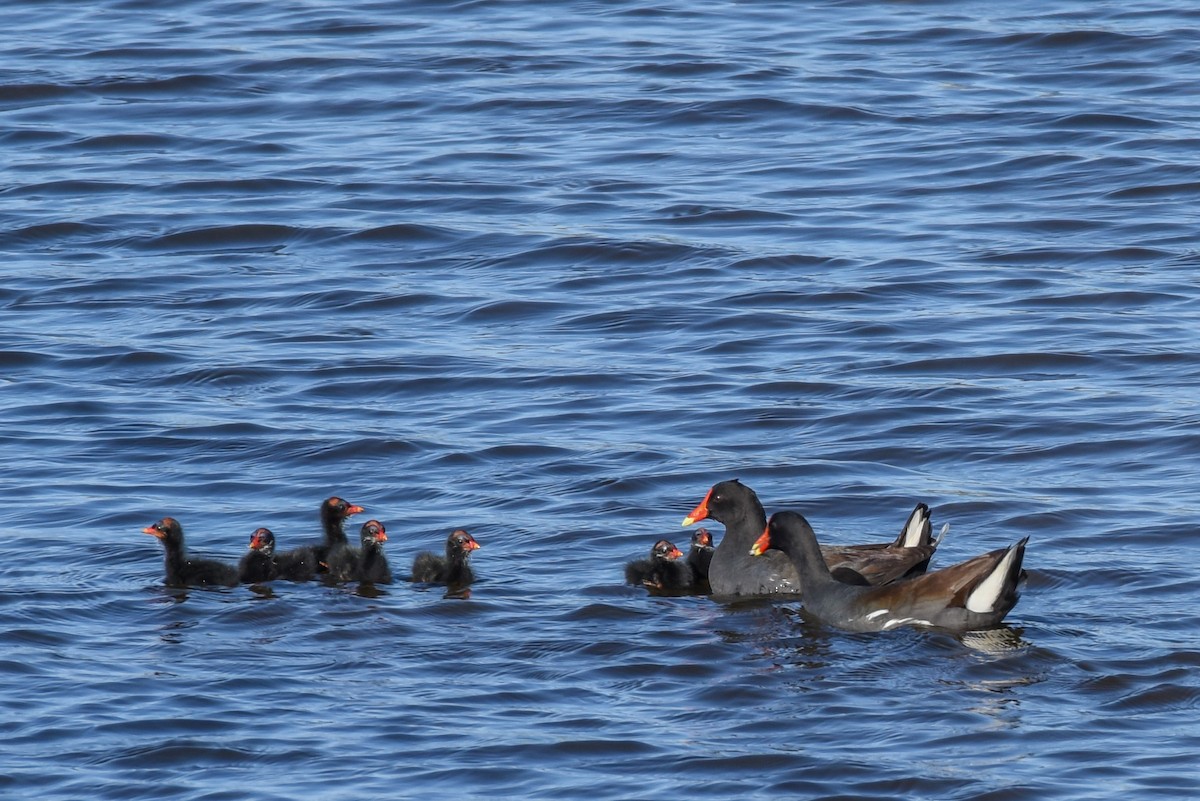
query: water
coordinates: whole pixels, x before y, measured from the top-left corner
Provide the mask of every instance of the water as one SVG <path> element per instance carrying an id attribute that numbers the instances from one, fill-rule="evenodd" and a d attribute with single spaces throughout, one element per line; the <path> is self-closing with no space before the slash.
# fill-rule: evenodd
<path id="1" fill-rule="evenodd" d="M 1197 12 L 1189 3 L 589 3 L 177 2 L 92 2 L 8 2 L 2 11 L 0 348 L 1 482 L 6 489 L 0 606 L 4 796 L 49 799 L 531 798 L 1193 798 L 1200 792 L 1196 502 L 1200 305 Z M 891 538 L 918 498 L 952 527 L 935 567 L 1030 536 L 1026 593 L 999 633 L 961 637 L 914 630 L 849 635 L 805 623 L 795 605 L 655 597 L 621 584 L 622 566 L 664 535 L 687 542 L 678 522 L 716 480 L 739 476 L 772 508 L 800 508 L 830 543 Z M 236 560 L 256 526 L 271 525 L 284 548 L 316 540 L 318 503 L 336 491 L 386 522 L 396 573 L 460 525 L 478 537 L 477 584 L 466 601 L 402 582 L 375 590 L 315 583 L 182 591 L 162 587 L 160 548 L 139 530 L 167 513 L 183 520 L 194 552 Z"/>

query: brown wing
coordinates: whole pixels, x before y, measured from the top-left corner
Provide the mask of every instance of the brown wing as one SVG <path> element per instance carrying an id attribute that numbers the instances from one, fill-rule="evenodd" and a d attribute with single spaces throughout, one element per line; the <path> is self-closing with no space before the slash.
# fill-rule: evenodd
<path id="1" fill-rule="evenodd" d="M 852 569 L 874 586 L 892 583 L 903 578 L 923 574 L 935 549 L 932 545 L 905 548 L 880 544 L 874 545 L 839 546 L 822 546 L 821 551 L 832 573 L 839 567 Z"/>
<path id="2" fill-rule="evenodd" d="M 925 603 L 948 607 L 963 607 L 969 594 L 996 566 L 1009 549 L 998 549 L 936 571 L 885 587 L 881 587 L 875 600 L 894 608 L 905 603 L 913 605 Z"/>

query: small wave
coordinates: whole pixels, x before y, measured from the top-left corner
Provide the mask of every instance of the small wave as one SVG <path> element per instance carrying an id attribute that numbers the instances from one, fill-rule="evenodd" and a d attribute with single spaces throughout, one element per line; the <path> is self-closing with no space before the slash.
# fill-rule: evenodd
<path id="1" fill-rule="evenodd" d="M 428 225 L 404 224 L 393 224 L 358 231 L 345 236 L 347 240 L 378 243 L 383 242 L 405 244 L 413 243 L 434 244 L 453 241 L 460 235 L 450 229 Z"/>
<path id="2" fill-rule="evenodd" d="M 480 304 L 464 313 L 460 318 L 463 322 L 497 322 L 524 323 L 540 317 L 554 316 L 569 308 L 566 304 L 554 301 L 524 300 L 501 300 Z"/>
<path id="3" fill-rule="evenodd" d="M 1101 131 L 1124 130 L 1151 130 L 1163 127 L 1163 123 L 1145 118 L 1130 115 L 1091 113 L 1076 113 L 1056 118 L 1048 123 L 1049 127 L 1074 130 L 1094 130 Z"/>
<path id="4" fill-rule="evenodd" d="M 1200 193 L 1200 182 L 1190 181 L 1186 182 L 1128 187 L 1111 191 L 1104 196 L 1112 200 L 1173 198 L 1190 199 Z"/>
<path id="5" fill-rule="evenodd" d="M 111 236 L 113 230 L 103 226 L 92 224 L 68 222 L 31 225 L 24 228 L 0 233 L 0 249 L 33 246 L 43 247 L 93 241 Z"/>
<path id="6" fill-rule="evenodd" d="M 86 92 L 78 87 L 51 83 L 8 83 L 0 86 L 0 104 L 6 104 L 18 108 L 23 106 L 86 97 Z"/>
<path id="7" fill-rule="evenodd" d="M 290 225 L 246 223 L 242 224 L 211 226 L 176 232 L 129 242 L 142 249 L 171 252 L 186 252 L 193 251 L 208 252 L 279 249 L 300 241 L 313 242 L 341 235 L 340 231 L 328 229 L 313 229 Z"/>

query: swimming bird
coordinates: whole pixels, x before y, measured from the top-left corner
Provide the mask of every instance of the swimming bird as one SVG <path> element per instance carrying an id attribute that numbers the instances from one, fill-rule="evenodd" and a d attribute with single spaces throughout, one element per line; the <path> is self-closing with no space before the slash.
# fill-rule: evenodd
<path id="1" fill-rule="evenodd" d="M 839 581 L 832 576 L 812 528 L 804 517 L 796 512 L 782 511 L 773 514 L 767 527 L 748 552 L 752 558 L 760 558 L 774 548 L 786 555 L 801 576 L 804 609 L 821 622 L 850 631 L 881 631 L 903 626 L 933 627 L 959 632 L 995 628 L 1018 601 L 1026 537 L 1007 547 L 989 552 L 945 568 L 883 586 L 858 586 Z"/>
<path id="2" fill-rule="evenodd" d="M 706 528 L 700 528 L 693 532 L 691 540 L 691 546 L 686 558 L 686 563 L 691 570 L 694 584 L 698 585 L 702 584 L 707 585 L 710 566 L 714 551 L 712 535 Z"/>
<path id="3" fill-rule="evenodd" d="M 654 543 L 647 558 L 630 561 L 625 566 L 625 576 L 627 583 L 643 585 L 650 589 L 671 591 L 691 588 L 694 582 L 693 572 L 687 563 L 681 559 L 684 555 L 674 544 L 664 538 Z"/>
<path id="4" fill-rule="evenodd" d="M 238 570 L 240 582 L 256 584 L 271 581 L 278 577 L 278 571 L 275 561 L 275 537 L 269 528 L 258 528 L 252 533 L 247 553 L 240 560 Z"/>
<path id="5" fill-rule="evenodd" d="M 414 560 L 412 568 L 412 580 L 416 582 L 445 584 L 452 587 L 464 587 L 474 580 L 473 572 L 467 561 L 471 552 L 480 548 L 480 544 L 464 529 L 456 529 L 447 537 L 444 557 L 439 557 L 429 551 L 419 553 Z"/>
<path id="6" fill-rule="evenodd" d="M 320 544 L 305 546 L 310 549 L 319 571 L 326 565 L 331 554 L 338 549 L 348 547 L 348 541 L 344 529 L 345 520 L 353 515 L 364 511 L 363 507 L 352 504 L 336 495 L 324 500 L 318 509 L 325 540 Z"/>
<path id="7" fill-rule="evenodd" d="M 361 548 L 342 547 L 335 550 L 329 555 L 328 568 L 330 577 L 338 581 L 359 581 L 375 583 L 390 583 L 391 573 L 381 544 L 388 540 L 384 525 L 377 520 L 368 520 L 362 527 L 360 533 Z"/>
<path id="8" fill-rule="evenodd" d="M 312 579 L 315 575 L 317 567 L 316 559 L 311 545 L 280 553 L 276 551 L 276 540 L 272 530 L 264 527 L 252 533 L 248 551 L 239 563 L 239 578 L 242 583 L 260 583 L 280 578 L 298 582 Z"/>
<path id="9" fill-rule="evenodd" d="M 154 536 L 163 543 L 165 554 L 165 584 L 172 586 L 206 586 L 210 585 L 231 586 L 238 584 L 238 572 L 235 567 L 217 560 L 189 556 L 186 551 L 182 525 L 173 517 L 164 517 L 153 525 L 143 528 L 142 532 Z"/>
<path id="10" fill-rule="evenodd" d="M 765 528 L 767 521 L 765 510 L 753 490 L 735 479 L 717 483 L 683 521 L 684 527 L 708 518 L 723 523 L 726 530 L 712 557 L 708 578 L 714 596 L 794 594 L 802 592 L 800 577 L 790 561 L 780 552 L 752 560 L 747 551 Z M 938 543 L 932 541 L 929 509 L 924 503 L 917 503 L 896 539 L 889 543 L 842 546 L 821 546 L 826 560 L 839 579 L 852 583 L 884 584 L 925 571 Z"/>

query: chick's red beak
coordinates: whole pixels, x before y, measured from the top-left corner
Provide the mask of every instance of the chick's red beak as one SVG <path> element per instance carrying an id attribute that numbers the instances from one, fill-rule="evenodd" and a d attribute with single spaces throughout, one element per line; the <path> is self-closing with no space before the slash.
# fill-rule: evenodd
<path id="1" fill-rule="evenodd" d="M 709 514 L 707 506 L 712 494 L 712 489 L 710 489 L 703 499 L 683 520 L 681 525 L 685 527 L 689 526 L 698 521 L 707 519 Z"/>
<path id="2" fill-rule="evenodd" d="M 364 508 L 360 506 L 356 505 L 351 505 L 347 507 L 345 514 L 347 517 L 351 515 L 363 512 Z"/>
<path id="3" fill-rule="evenodd" d="M 162 540 L 165 536 L 165 532 L 164 532 L 154 526 L 148 526 L 142 529 L 143 533 L 151 535 Z"/>

